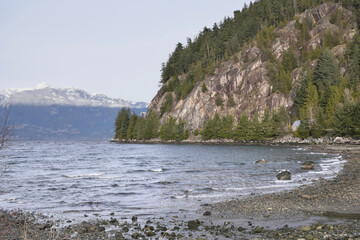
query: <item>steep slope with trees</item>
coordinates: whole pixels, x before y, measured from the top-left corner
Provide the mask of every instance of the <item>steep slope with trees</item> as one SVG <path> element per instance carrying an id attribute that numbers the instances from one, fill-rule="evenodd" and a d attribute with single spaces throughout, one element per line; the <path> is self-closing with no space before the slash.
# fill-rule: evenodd
<path id="1" fill-rule="evenodd" d="M 273 0 L 260 0 L 247 6 L 241 11 L 236 11 L 233 18 L 227 18 L 219 24 L 215 24 L 212 29 L 205 28 L 194 40 L 188 39 L 186 47 L 179 43 L 167 62 L 163 64 L 161 81 L 163 85 L 149 106 L 149 112 L 158 116 L 159 130 L 161 125 L 171 126 L 177 124 L 195 135 L 201 134 L 204 139 L 221 138 L 233 138 L 239 140 L 254 140 L 274 138 L 280 136 L 289 130 L 288 126 L 296 119 L 300 119 L 302 123 L 295 135 L 302 137 L 312 136 L 317 137 L 326 134 L 359 136 L 358 112 L 360 95 L 359 90 L 360 49 L 358 28 L 360 13 L 358 1 L 315 1 L 299 0 L 294 7 L 293 1 Z M 163 126 L 162 131 L 164 137 L 167 128 Z"/>

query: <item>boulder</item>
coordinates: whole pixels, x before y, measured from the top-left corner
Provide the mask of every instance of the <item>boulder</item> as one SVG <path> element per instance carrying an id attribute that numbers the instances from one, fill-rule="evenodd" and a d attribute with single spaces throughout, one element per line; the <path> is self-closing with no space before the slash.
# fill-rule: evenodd
<path id="1" fill-rule="evenodd" d="M 311 230 L 311 226 L 302 226 L 301 229 L 301 231 L 306 232 L 312 231 Z"/>
<path id="2" fill-rule="evenodd" d="M 346 138 L 340 137 L 336 137 L 333 141 L 333 143 L 342 144 L 351 142 L 350 141 L 350 140 Z"/>
<path id="3" fill-rule="evenodd" d="M 257 164 L 261 164 L 269 162 L 268 161 L 264 159 L 261 159 L 255 162 Z"/>
<path id="4" fill-rule="evenodd" d="M 288 171 L 282 171 L 282 172 L 276 175 L 276 178 L 279 180 L 291 180 L 291 173 Z"/>
<path id="5" fill-rule="evenodd" d="M 316 164 L 312 161 L 307 161 L 303 163 L 301 167 L 302 169 L 306 170 L 310 170 L 314 169 L 314 164 Z"/>
<path id="6" fill-rule="evenodd" d="M 198 230 L 199 225 L 200 227 L 200 222 L 197 218 L 196 220 L 192 220 L 188 221 L 188 228 L 191 230 Z"/>

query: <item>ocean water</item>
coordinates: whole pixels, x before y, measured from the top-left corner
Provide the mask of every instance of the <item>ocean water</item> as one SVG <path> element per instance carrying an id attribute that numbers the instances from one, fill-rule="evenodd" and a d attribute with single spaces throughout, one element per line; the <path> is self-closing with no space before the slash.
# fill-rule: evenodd
<path id="1" fill-rule="evenodd" d="M 320 177 L 327 179 L 335 176 L 342 168 L 344 161 L 339 155 L 312 151 L 304 147 L 246 146 L 182 145 L 117 144 L 104 141 L 12 141 L 7 148 L 0 151 L 0 168 L 6 164 L 7 169 L 0 178 L 0 208 L 11 209 L 21 209 L 54 215 L 58 217 L 80 217 L 84 215 L 108 215 L 112 212 L 122 216 L 166 216 L 177 215 L 182 212 L 193 211 L 205 204 L 242 197 L 252 194 L 260 194 L 291 189 L 304 184 L 309 184 Z M 275 174 L 286 169 L 292 173 L 292 181 L 278 181 Z M 308 160 L 315 161 L 315 169 L 311 171 L 301 170 L 301 163 Z M 265 164 L 254 164 L 258 159 L 265 159 L 269 162 Z"/>

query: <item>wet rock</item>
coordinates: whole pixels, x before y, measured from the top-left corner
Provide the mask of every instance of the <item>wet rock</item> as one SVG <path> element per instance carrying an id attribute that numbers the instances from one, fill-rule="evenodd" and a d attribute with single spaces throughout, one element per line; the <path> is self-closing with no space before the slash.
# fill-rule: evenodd
<path id="1" fill-rule="evenodd" d="M 96 230 L 99 232 L 104 232 L 105 231 L 105 227 L 101 226 L 97 226 Z"/>
<path id="2" fill-rule="evenodd" d="M 140 236 L 140 234 L 135 232 L 136 233 L 134 233 L 130 236 L 135 239 L 138 239 Z"/>
<path id="3" fill-rule="evenodd" d="M 164 226 L 162 226 L 158 225 L 157 228 L 158 231 L 161 231 L 166 232 L 167 230 L 168 229 Z"/>
<path id="4" fill-rule="evenodd" d="M 188 221 L 188 228 L 191 230 L 198 230 L 199 225 L 200 227 L 200 222 L 197 218 L 196 220 L 192 220 Z"/>
<path id="5" fill-rule="evenodd" d="M 314 195 L 300 195 L 300 197 L 307 200 L 311 200 L 317 197 Z"/>
<path id="6" fill-rule="evenodd" d="M 264 159 L 261 159 L 255 162 L 257 164 L 261 164 L 269 162 L 268 161 Z"/>
<path id="7" fill-rule="evenodd" d="M 83 227 L 79 228 L 77 232 L 80 234 L 83 234 L 88 232 L 88 229 L 86 227 Z"/>
<path id="8" fill-rule="evenodd" d="M 168 236 L 169 240 L 176 239 L 176 234 L 173 232 Z"/>
<path id="9" fill-rule="evenodd" d="M 118 220 L 115 218 L 111 218 L 109 222 L 114 225 L 117 224 L 118 224 Z"/>
<path id="10" fill-rule="evenodd" d="M 137 217 L 135 216 L 133 216 L 132 219 L 133 222 L 136 222 L 137 221 Z"/>
<path id="11" fill-rule="evenodd" d="M 157 233 L 150 231 L 145 234 L 147 237 L 151 237 L 157 235 L 155 234 Z"/>
<path id="12" fill-rule="evenodd" d="M 302 226 L 300 230 L 304 232 L 307 232 L 311 231 L 311 226 Z"/>
<path id="13" fill-rule="evenodd" d="M 246 229 L 242 227 L 238 227 L 238 229 L 236 229 L 240 232 L 242 232 L 246 230 Z"/>
<path id="14" fill-rule="evenodd" d="M 78 237 L 79 233 L 78 232 L 74 232 L 70 237 L 70 238 L 75 239 Z"/>
<path id="15" fill-rule="evenodd" d="M 276 178 L 279 180 L 291 180 L 291 173 L 288 171 L 284 171 L 276 175 Z"/>
<path id="16" fill-rule="evenodd" d="M 120 232 L 116 232 L 115 235 L 115 240 L 124 240 L 125 239 L 124 235 Z"/>
<path id="17" fill-rule="evenodd" d="M 312 161 L 307 161 L 303 163 L 301 167 L 302 169 L 306 170 L 310 170 L 314 169 L 314 164 L 316 164 Z"/>
<path id="18" fill-rule="evenodd" d="M 263 227 L 258 226 L 254 228 L 256 229 L 253 230 L 253 233 L 258 234 L 256 233 L 261 233 L 263 231 Z"/>
<path id="19" fill-rule="evenodd" d="M 203 216 L 210 216 L 211 214 L 211 212 L 209 211 L 205 211 L 203 214 Z"/>
<path id="20" fill-rule="evenodd" d="M 39 230 L 44 230 L 48 228 L 51 228 L 51 225 L 48 223 L 44 224 L 39 226 Z"/>

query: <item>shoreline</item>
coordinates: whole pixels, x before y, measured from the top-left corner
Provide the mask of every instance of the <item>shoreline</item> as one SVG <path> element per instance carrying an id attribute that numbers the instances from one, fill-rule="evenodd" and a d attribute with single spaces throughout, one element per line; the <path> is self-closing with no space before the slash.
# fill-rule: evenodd
<path id="1" fill-rule="evenodd" d="M 127 144 L 188 144 L 219 145 L 267 145 L 265 146 L 271 145 L 275 146 L 282 145 L 311 145 L 309 146 L 323 145 L 323 146 L 336 144 L 345 145 L 360 145 L 360 139 L 356 140 L 351 138 L 339 137 L 325 137 L 317 139 L 311 138 L 303 139 L 294 137 L 290 134 L 280 138 L 268 140 L 250 141 L 236 141 L 232 139 L 216 139 L 204 140 L 199 137 L 191 138 L 184 140 L 179 141 L 175 140 L 164 140 L 157 138 L 147 140 L 125 139 L 112 139 L 108 141 L 112 143 Z"/>
<path id="2" fill-rule="evenodd" d="M 344 167 L 333 179 L 315 182 L 307 186 L 302 186 L 291 190 L 274 193 L 251 196 L 204 206 L 194 212 L 191 219 L 181 216 L 170 216 L 166 218 L 155 218 L 139 217 L 139 221 L 135 219 L 125 219 L 120 216 L 112 215 L 92 220 L 74 224 L 69 222 L 65 225 L 41 214 L 13 211 L 0 210 L 0 239 L 25 239 L 25 232 L 27 239 L 143 239 L 152 239 L 156 237 L 167 236 L 165 239 L 294 239 L 360 239 L 360 146 L 347 144 L 330 144 L 314 145 L 308 144 L 310 148 L 326 152 L 339 153 L 346 161 Z M 279 144 L 283 145 L 294 145 L 292 144 Z"/>

